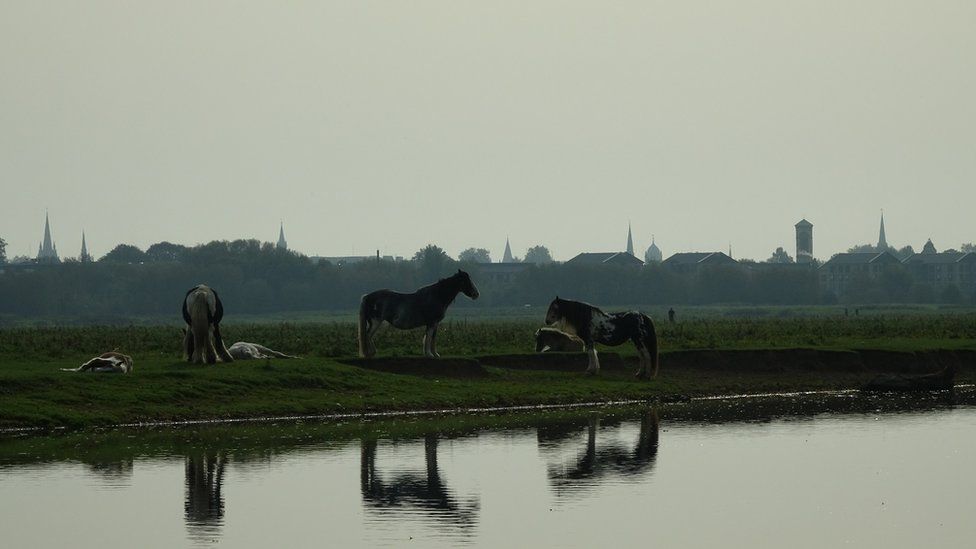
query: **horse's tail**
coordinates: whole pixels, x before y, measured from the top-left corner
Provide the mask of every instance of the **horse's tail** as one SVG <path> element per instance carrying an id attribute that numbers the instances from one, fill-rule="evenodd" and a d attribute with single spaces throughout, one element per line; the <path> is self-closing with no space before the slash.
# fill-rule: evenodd
<path id="1" fill-rule="evenodd" d="M 650 377 L 656 377 L 659 369 L 659 346 L 655 326 L 652 319 L 647 315 L 642 313 L 645 329 L 644 339 L 645 345 L 650 355 L 653 371 Z"/>
<path id="2" fill-rule="evenodd" d="M 209 334 L 210 323 L 212 318 L 207 293 L 203 291 L 196 291 L 187 297 L 188 303 L 187 308 L 190 319 L 190 330 L 192 334 L 194 347 L 191 361 L 197 362 L 201 359 L 205 362 L 210 362 L 211 357 L 215 358 L 215 350 Z"/>
<path id="3" fill-rule="evenodd" d="M 367 335 L 367 327 L 369 302 L 368 298 L 368 294 L 362 297 L 359 311 L 358 334 L 358 348 L 360 357 L 366 357 L 369 343 L 366 341 Z"/>

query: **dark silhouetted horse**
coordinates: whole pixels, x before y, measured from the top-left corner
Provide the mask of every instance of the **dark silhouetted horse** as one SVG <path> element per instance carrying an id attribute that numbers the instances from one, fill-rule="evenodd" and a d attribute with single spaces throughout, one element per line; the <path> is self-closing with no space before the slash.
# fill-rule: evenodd
<path id="1" fill-rule="evenodd" d="M 233 362 L 232 358 L 224 344 L 220 333 L 219 324 L 223 316 L 223 307 L 219 297 L 215 291 L 207 286 L 201 284 L 189 290 L 186 295 L 182 307 L 182 315 L 189 328 L 185 331 L 184 342 L 185 357 L 189 362 L 214 364 L 219 356 L 223 362 Z"/>
<path id="2" fill-rule="evenodd" d="M 439 357 L 436 348 L 436 336 L 438 325 L 444 318 L 448 307 L 455 299 L 458 293 L 463 293 L 473 300 L 479 298 L 479 292 L 466 272 L 459 270 L 456 274 L 408 294 L 387 290 L 378 290 L 363 296 L 360 307 L 358 337 L 360 357 L 372 357 L 376 351 L 373 341 L 374 335 L 384 320 L 399 329 L 410 329 L 422 326 L 426 327 L 424 338 L 424 355 L 428 357 Z"/>
<path id="3" fill-rule="evenodd" d="M 588 374 L 598 374 L 600 366 L 595 347 L 596 343 L 611 346 L 620 345 L 629 340 L 635 344 L 640 358 L 640 367 L 636 374 L 639 378 L 656 377 L 659 365 L 658 346 L 657 338 L 653 321 L 646 315 L 637 311 L 614 313 L 606 313 L 594 306 L 586 303 L 561 299 L 557 296 L 550 304 L 545 320 L 546 324 L 582 339 L 585 352 L 589 354 Z M 649 374 L 649 367 L 653 367 L 653 374 Z"/>

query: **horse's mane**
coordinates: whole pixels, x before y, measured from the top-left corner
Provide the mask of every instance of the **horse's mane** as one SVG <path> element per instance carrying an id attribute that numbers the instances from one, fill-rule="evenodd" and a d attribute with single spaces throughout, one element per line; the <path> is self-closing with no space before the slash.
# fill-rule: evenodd
<path id="1" fill-rule="evenodd" d="M 598 307 L 586 302 L 556 298 L 560 311 L 568 310 L 578 314 L 581 312 L 595 312 L 601 315 L 605 315 L 607 314 Z M 562 313 L 561 313 L 564 318 L 568 315 Z"/>

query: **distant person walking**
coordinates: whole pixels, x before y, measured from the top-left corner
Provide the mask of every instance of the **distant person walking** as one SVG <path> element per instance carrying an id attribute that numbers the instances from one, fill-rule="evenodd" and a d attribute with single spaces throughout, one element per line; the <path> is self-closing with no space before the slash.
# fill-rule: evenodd
<path id="1" fill-rule="evenodd" d="M 675 323 L 675 318 L 676 314 L 673 308 L 669 308 L 668 315 L 669 323 Z"/>

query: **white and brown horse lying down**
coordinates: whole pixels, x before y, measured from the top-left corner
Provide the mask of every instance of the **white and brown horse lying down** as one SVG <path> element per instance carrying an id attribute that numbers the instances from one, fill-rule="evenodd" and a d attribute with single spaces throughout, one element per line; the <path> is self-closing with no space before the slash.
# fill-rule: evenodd
<path id="1" fill-rule="evenodd" d="M 234 360 L 224 345 L 220 332 L 219 324 L 223 316 L 223 307 L 218 295 L 214 290 L 205 285 L 201 284 L 189 290 L 186 295 L 182 307 L 182 315 L 189 329 L 185 331 L 184 342 L 185 360 L 194 363 L 201 363 L 214 364 L 218 357 L 224 362 L 230 362 Z"/>
<path id="2" fill-rule="evenodd" d="M 261 345 L 247 342 L 240 341 L 231 345 L 228 350 L 230 355 L 236 360 L 261 359 L 279 358 L 286 359 L 298 359 L 298 356 L 288 355 Z"/>
<path id="3" fill-rule="evenodd" d="M 542 327 L 535 332 L 536 346 L 536 352 L 578 352 L 584 350 L 584 344 L 582 340 L 575 336 L 550 327 Z"/>
<path id="4" fill-rule="evenodd" d="M 596 343 L 611 346 L 617 346 L 629 340 L 635 344 L 640 358 L 640 367 L 636 373 L 638 378 L 656 377 L 659 365 L 658 343 L 653 321 L 646 315 L 637 311 L 614 313 L 606 313 L 594 306 L 586 303 L 561 299 L 557 296 L 551 303 L 547 312 L 545 323 L 549 326 L 578 337 L 582 340 L 584 349 L 589 355 L 588 374 L 598 374 L 600 366 L 595 347 Z"/>
<path id="5" fill-rule="evenodd" d="M 126 374 L 131 372 L 133 368 L 133 360 L 130 356 L 114 351 L 103 354 L 91 359 L 75 369 L 66 368 L 62 368 L 61 371 L 78 372 L 101 373 L 121 373 Z"/>

